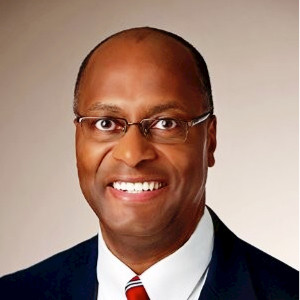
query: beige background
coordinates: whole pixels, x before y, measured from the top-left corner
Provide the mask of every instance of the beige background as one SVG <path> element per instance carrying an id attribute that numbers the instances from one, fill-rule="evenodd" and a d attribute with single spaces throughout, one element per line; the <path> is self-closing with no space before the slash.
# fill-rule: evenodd
<path id="1" fill-rule="evenodd" d="M 77 179 L 74 150 L 74 128 L 72 122 L 72 93 L 77 70 L 82 59 L 93 46 L 108 35 L 128 27 L 150 25 L 169 30 L 183 36 L 200 50 L 206 59 L 211 75 L 218 125 L 218 147 L 216 155 L 216 166 L 210 170 L 207 192 L 208 203 L 237 235 L 292 266 L 298 268 L 298 50 L 298 5 L 296 0 L 243 0 L 153 1 L 113 0 L 107 1 L 87 0 L 57 1 L 31 0 L 0 0 L 0 82 L 1 90 L 0 131 L 1 140 L 0 173 L 1 204 L 0 209 L 0 232 L 1 236 L 0 275 L 30 265 L 97 233 L 97 221 L 81 194 Z"/>

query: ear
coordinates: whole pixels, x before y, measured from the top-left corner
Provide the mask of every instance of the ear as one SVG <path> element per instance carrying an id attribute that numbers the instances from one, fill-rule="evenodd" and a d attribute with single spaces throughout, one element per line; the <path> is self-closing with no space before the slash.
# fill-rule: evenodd
<path id="1" fill-rule="evenodd" d="M 217 144 L 216 136 L 216 132 L 217 120 L 215 116 L 214 115 L 209 118 L 209 123 L 207 129 L 207 148 L 208 162 L 208 166 L 210 167 L 214 166 L 215 162 L 214 154 Z"/>

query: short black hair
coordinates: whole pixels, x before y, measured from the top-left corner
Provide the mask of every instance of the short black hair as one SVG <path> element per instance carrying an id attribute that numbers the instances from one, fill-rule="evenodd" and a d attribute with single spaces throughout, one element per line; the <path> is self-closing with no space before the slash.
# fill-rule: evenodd
<path id="1" fill-rule="evenodd" d="M 138 27 L 120 31 L 108 37 L 95 46 L 88 54 L 83 61 L 80 66 L 75 85 L 74 92 L 73 112 L 77 115 L 77 109 L 81 80 L 83 76 L 90 59 L 93 54 L 99 47 L 112 38 L 134 30 L 148 30 L 158 32 L 164 35 L 171 37 L 177 41 L 189 50 L 193 57 L 195 61 L 198 73 L 200 80 L 200 87 L 203 94 L 210 110 L 213 110 L 214 107 L 213 102 L 212 92 L 209 73 L 205 60 L 197 49 L 183 38 L 171 32 L 164 30 L 152 27 Z"/>

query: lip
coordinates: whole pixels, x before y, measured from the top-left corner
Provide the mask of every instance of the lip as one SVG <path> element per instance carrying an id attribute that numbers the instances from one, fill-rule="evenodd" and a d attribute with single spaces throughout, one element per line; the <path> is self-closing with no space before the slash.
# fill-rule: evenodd
<path id="1" fill-rule="evenodd" d="M 118 190 L 108 185 L 107 187 L 107 191 L 112 197 L 121 201 L 122 201 L 130 203 L 145 203 L 151 201 L 155 201 L 155 198 L 161 195 L 166 191 L 167 187 L 168 186 L 165 186 L 159 189 L 151 191 L 145 191 L 138 193 L 130 193 L 120 190 Z M 140 181 L 136 181 L 134 182 L 138 182 Z"/>

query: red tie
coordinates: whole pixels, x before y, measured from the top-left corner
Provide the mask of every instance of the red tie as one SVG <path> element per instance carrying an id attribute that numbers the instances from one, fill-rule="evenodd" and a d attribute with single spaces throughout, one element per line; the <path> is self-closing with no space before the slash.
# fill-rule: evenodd
<path id="1" fill-rule="evenodd" d="M 128 282 L 125 288 L 125 289 L 127 300 L 150 300 L 149 296 L 147 294 L 139 277 L 137 276 L 135 276 Z"/>

